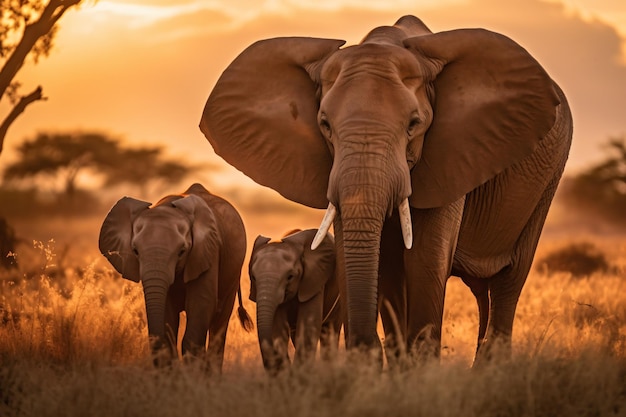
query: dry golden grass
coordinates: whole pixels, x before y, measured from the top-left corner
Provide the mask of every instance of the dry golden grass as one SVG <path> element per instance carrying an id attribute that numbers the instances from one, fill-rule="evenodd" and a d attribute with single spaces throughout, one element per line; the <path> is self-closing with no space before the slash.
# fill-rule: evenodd
<path id="1" fill-rule="evenodd" d="M 270 378 L 263 371 L 255 333 L 245 333 L 234 317 L 229 330 L 223 375 L 206 376 L 196 366 L 177 363 L 170 369 L 153 369 L 149 355 L 141 286 L 121 279 L 98 257 L 94 247 L 80 249 L 72 246 L 69 252 L 84 255 L 83 262 L 66 255 L 61 268 L 51 242 L 38 243 L 36 248 L 19 247 L 20 271 L 0 273 L 0 415 L 5 416 L 192 416 L 543 416 L 626 416 L 626 246 L 622 238 L 583 238 L 596 244 L 615 268 L 609 273 L 597 273 L 582 279 L 574 279 L 568 274 L 532 270 L 520 299 L 513 338 L 514 358 L 496 361 L 479 370 L 471 369 L 477 330 L 477 310 L 472 294 L 457 278 L 449 280 L 440 363 L 417 364 L 406 370 L 380 370 L 371 357 L 351 358 L 342 349 L 335 360 Z M 253 224 L 245 217 L 250 245 L 258 233 L 274 236 L 291 227 L 316 227 L 317 211 L 313 219 L 300 214 L 281 219 L 258 217 Z M 558 240 L 543 238 L 537 259 L 571 241 L 569 237 Z M 254 316 L 254 305 L 247 300 L 248 285 L 245 266 L 242 281 L 246 309 Z"/>

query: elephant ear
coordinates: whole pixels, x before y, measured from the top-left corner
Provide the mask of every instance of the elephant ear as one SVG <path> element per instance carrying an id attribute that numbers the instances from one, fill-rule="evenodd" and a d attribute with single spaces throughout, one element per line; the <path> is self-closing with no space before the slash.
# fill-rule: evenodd
<path id="1" fill-rule="evenodd" d="M 505 36 L 480 29 L 462 29 L 405 39 L 404 43 L 420 60 L 437 73 L 434 83 L 435 98 L 433 122 L 425 137 L 422 158 L 411 172 L 413 193 L 410 199 L 411 205 L 418 208 L 440 207 L 456 200 L 532 153 L 554 124 L 559 100 L 550 77 L 540 65 L 524 48 Z"/>
<path id="2" fill-rule="evenodd" d="M 184 282 L 186 283 L 199 277 L 199 276 L 213 267 L 217 268 L 219 261 L 219 249 L 221 246 L 221 238 L 213 212 L 202 198 L 194 194 L 190 194 L 183 198 L 177 200 L 172 203 L 175 207 L 183 211 L 191 219 L 192 245 L 185 265 L 184 276 Z"/>
<path id="3" fill-rule="evenodd" d="M 253 262 L 259 249 L 265 246 L 271 239 L 262 235 L 258 235 L 253 245 L 253 248 L 249 264 L 250 290 L 249 299 L 254 302 L 258 301 L 257 300 L 257 294 L 256 281 L 252 279 L 252 273 L 251 269 L 253 264 Z"/>
<path id="4" fill-rule="evenodd" d="M 298 300 L 301 302 L 306 302 L 324 290 L 324 288 L 329 279 L 334 276 L 335 272 L 336 257 L 335 252 L 335 244 L 332 235 L 327 234 L 316 250 L 311 250 L 311 244 L 317 232 L 317 229 L 308 229 L 283 238 L 283 241 L 296 242 L 303 247 L 303 274 L 298 291 Z"/>
<path id="5" fill-rule="evenodd" d="M 131 247 L 132 229 L 132 225 L 136 217 L 143 211 L 148 209 L 151 203 L 127 197 L 122 197 L 111 209 L 107 215 L 101 227 L 99 238 L 99 247 L 100 251 L 117 271 L 121 274 L 123 278 L 137 282 L 140 282 L 139 262 Z"/>
<path id="6" fill-rule="evenodd" d="M 318 86 L 318 74 L 325 59 L 339 49 L 345 41 L 325 39 L 291 37 L 270 39 L 257 42 L 247 48 L 228 66 L 219 79 L 206 103 L 200 123 L 200 128 L 218 155 L 258 183 L 272 188 L 290 200 L 317 208 L 325 208 L 328 203 L 326 196 L 329 175 L 332 164 L 332 157 L 318 126 L 317 115 L 319 107 Z"/>

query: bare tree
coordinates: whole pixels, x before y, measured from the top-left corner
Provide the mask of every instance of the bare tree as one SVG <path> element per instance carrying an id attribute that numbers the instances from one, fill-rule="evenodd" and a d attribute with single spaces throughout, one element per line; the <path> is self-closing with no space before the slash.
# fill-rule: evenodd
<path id="1" fill-rule="evenodd" d="M 68 9 L 79 4 L 83 0 L 7 0 L 0 0 L 0 58 L 2 65 L 0 72 L 0 102 L 6 95 L 13 107 L 0 124 L 0 154 L 3 148 L 5 137 L 10 126 L 29 105 L 40 100 L 45 100 L 41 86 L 36 87 L 33 91 L 28 94 L 21 96 L 19 92 L 21 84 L 14 80 L 29 55 L 35 62 L 49 54 L 58 28 L 57 23 Z"/>

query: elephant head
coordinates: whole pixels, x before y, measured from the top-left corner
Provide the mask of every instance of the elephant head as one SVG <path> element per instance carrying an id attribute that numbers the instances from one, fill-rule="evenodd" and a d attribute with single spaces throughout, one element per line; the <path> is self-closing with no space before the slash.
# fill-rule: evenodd
<path id="1" fill-rule="evenodd" d="M 178 195 L 164 198 L 151 208 L 151 203 L 127 197 L 122 198 L 115 204 L 106 217 L 101 228 L 99 239 L 99 247 L 101 252 L 124 278 L 137 282 L 141 281 L 143 286 L 151 345 L 154 352 L 161 349 L 166 339 L 165 316 L 167 292 L 177 277 L 187 282 L 198 278 L 213 266 L 217 266 L 219 237 L 213 213 L 203 199 L 195 195 Z"/>
<path id="2" fill-rule="evenodd" d="M 376 346 L 377 285 L 381 231 L 385 220 L 399 208 L 406 248 L 412 247 L 411 208 L 430 208 L 448 205 L 532 153 L 554 123 L 559 102 L 550 77 L 528 52 L 508 37 L 481 29 L 464 29 L 433 33 L 417 18 L 406 15 L 392 26 L 373 29 L 360 44 L 343 48 L 344 41 L 312 38 L 278 38 L 260 41 L 244 50 L 221 75 L 206 104 L 199 126 L 218 154 L 260 184 L 271 187 L 289 199 L 315 208 L 329 207 L 319 235 L 324 236 L 333 219 L 338 250 L 345 264 L 349 345 Z"/>
<path id="3" fill-rule="evenodd" d="M 282 305 L 296 299 L 298 304 L 305 303 L 323 292 L 326 284 L 330 278 L 334 276 L 335 264 L 334 239 L 328 233 L 315 252 L 310 247 L 317 230 L 310 229 L 303 231 L 295 231 L 285 236 L 280 241 L 271 241 L 269 237 L 259 236 L 255 240 L 249 264 L 249 275 L 251 280 L 250 299 L 257 303 L 257 325 L 259 341 L 265 366 L 269 369 L 275 367 L 274 361 L 284 356 L 274 351 L 273 340 L 273 330 L 277 309 Z M 323 296 L 319 298 L 320 308 L 323 302 Z"/>

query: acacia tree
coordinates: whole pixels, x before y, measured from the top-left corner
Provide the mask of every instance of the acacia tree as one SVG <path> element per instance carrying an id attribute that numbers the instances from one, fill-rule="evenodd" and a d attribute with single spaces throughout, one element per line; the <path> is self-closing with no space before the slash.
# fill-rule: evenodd
<path id="1" fill-rule="evenodd" d="M 103 177 L 105 187 L 124 183 L 136 185 L 144 195 L 148 186 L 158 181 L 168 184 L 176 184 L 194 171 L 197 167 L 164 158 L 161 147 L 147 147 L 135 148 L 123 147 L 119 141 L 100 133 L 83 132 L 85 133 L 58 133 L 54 134 L 40 133 L 34 139 L 25 141 L 16 148 L 19 157 L 17 161 L 7 166 L 3 176 L 5 180 L 23 179 L 36 181 L 41 177 L 53 178 L 63 180 L 65 197 L 72 198 L 76 191 L 78 178 L 82 174 L 89 174 L 93 177 Z"/>
<path id="2" fill-rule="evenodd" d="M 76 184 L 78 176 L 88 170 L 96 171 L 108 170 L 110 165 L 116 164 L 120 151 L 118 142 L 102 134 L 96 133 L 60 133 L 56 134 L 40 133 L 32 140 L 26 140 L 16 148 L 19 157 L 17 161 L 7 166 L 4 173 L 4 179 L 8 180 L 23 179 L 31 179 L 36 181 L 39 177 L 60 178 L 64 184 L 64 191 L 67 197 L 73 197 L 76 190 Z"/>
<path id="3" fill-rule="evenodd" d="M 57 22 L 68 9 L 79 4 L 83 0 L 6 0 L 0 0 L 0 61 L 2 65 L 0 72 L 0 101 L 7 97 L 13 107 L 0 123 L 0 154 L 2 151 L 5 138 L 9 128 L 19 115 L 23 113 L 27 106 L 39 100 L 45 100 L 41 86 L 36 87 L 33 91 L 25 95 L 20 95 L 21 84 L 14 79 L 29 56 L 37 63 L 40 58 L 48 55 L 52 47 L 58 28 Z"/>
<path id="4" fill-rule="evenodd" d="M 163 149 L 160 147 L 144 147 L 133 149 L 122 149 L 114 165 L 103 166 L 106 179 L 105 186 L 111 186 L 126 183 L 138 187 L 140 195 L 146 195 L 148 190 L 148 186 L 157 182 L 168 184 L 175 184 L 181 181 L 197 168 L 171 160 L 167 160 L 163 159 L 162 154 Z"/>

